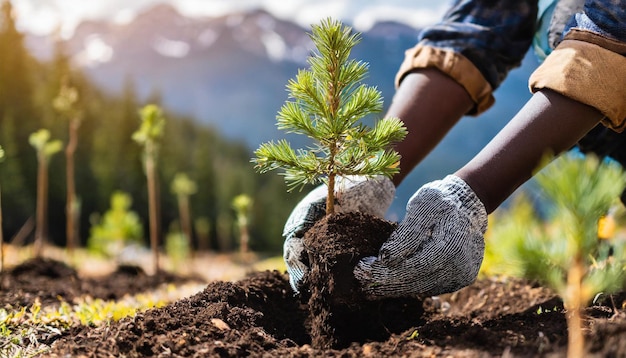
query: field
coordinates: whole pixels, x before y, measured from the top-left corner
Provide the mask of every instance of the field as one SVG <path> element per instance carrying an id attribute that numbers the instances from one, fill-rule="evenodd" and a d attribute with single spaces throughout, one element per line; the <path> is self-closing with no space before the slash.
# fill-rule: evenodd
<path id="1" fill-rule="evenodd" d="M 84 276 L 57 260 L 27 260 L 5 272 L 0 299 L 5 311 L 0 350 L 0 356 L 40 356 L 135 357 L 151 356 L 196 357 L 206 356 L 227 357 L 237 356 L 266 357 L 358 357 L 362 356 L 421 357 L 565 357 L 567 344 L 566 313 L 561 300 L 551 291 L 532 282 L 516 279 L 482 277 L 472 285 L 453 294 L 425 298 L 422 303 L 423 313 L 420 318 L 408 320 L 384 336 L 354 342 L 345 347 L 324 350 L 314 349 L 307 331 L 307 307 L 294 296 L 283 271 L 244 267 L 213 258 L 225 279 L 206 280 L 202 275 L 176 275 L 163 272 L 158 276 L 148 275 L 139 267 L 123 266 L 110 270 L 109 274 Z M 585 321 L 588 356 L 624 356 L 626 352 L 626 294 L 619 293 L 611 296 L 600 295 L 586 311 L 589 320 Z M 88 310 L 110 312 L 99 319 L 84 318 Z M 380 314 L 375 319 L 385 322 L 385 308 L 381 307 Z M 139 302 L 144 308 L 134 309 L 132 304 L 122 302 Z M 54 316 L 51 312 L 63 312 L 70 317 Z M 111 307 L 113 301 L 121 305 L 116 309 Z M 128 312 L 118 315 L 125 307 L 129 307 Z M 366 327 L 353 327 L 357 331 Z"/>

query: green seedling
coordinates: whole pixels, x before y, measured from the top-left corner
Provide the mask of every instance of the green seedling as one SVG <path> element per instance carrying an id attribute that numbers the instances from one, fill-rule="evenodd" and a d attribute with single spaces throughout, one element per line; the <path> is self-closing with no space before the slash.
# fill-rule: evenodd
<path id="1" fill-rule="evenodd" d="M 563 299 L 568 327 L 568 357 L 582 357 L 584 353 L 584 339 L 582 330 L 584 309 L 598 292 L 612 292 L 620 289 L 625 277 L 624 264 L 624 245 L 615 241 L 610 248 L 598 239 L 598 219 L 609 210 L 626 185 L 626 175 L 618 164 L 602 161 L 592 155 L 585 158 L 568 154 L 554 162 L 537 175 L 537 180 L 542 192 L 552 205 L 549 225 L 544 225 L 538 230 L 528 230 L 525 236 L 521 230 L 517 254 L 523 259 L 523 274 L 528 278 L 540 280 L 553 289 Z"/>
<path id="2" fill-rule="evenodd" d="M 252 208 L 253 201 L 251 197 L 245 194 L 240 194 L 234 198 L 232 202 L 232 206 L 235 211 L 237 219 L 237 225 L 239 229 L 240 239 L 240 252 L 242 259 L 246 256 L 249 251 L 249 228 L 248 230 L 250 212 Z"/>
<path id="3" fill-rule="evenodd" d="M 143 228 L 139 216 L 134 211 L 130 210 L 132 203 L 132 199 L 129 194 L 121 191 L 117 191 L 112 194 L 110 201 L 110 208 L 100 219 L 94 218 L 90 232 L 90 236 L 88 240 L 88 248 L 92 251 L 103 255 L 107 257 L 116 257 L 121 251 L 125 247 L 131 243 L 141 243 L 143 236 Z"/>
<path id="4" fill-rule="evenodd" d="M 182 231 L 188 242 L 188 246 L 191 247 L 190 243 L 192 239 L 191 214 L 189 199 L 189 197 L 197 192 L 197 184 L 184 173 L 177 173 L 175 176 L 171 184 L 171 191 L 176 195 L 178 203 L 180 225 Z"/>
<path id="5" fill-rule="evenodd" d="M 257 170 L 262 173 L 276 169 L 284 169 L 284 176 L 290 190 L 296 187 L 323 182 L 327 184 L 328 190 L 326 209 L 327 215 L 334 212 L 335 181 L 337 176 L 358 175 L 370 177 L 381 175 L 391 176 L 399 171 L 400 155 L 389 147 L 393 143 L 403 139 L 407 132 L 401 121 L 395 117 L 378 120 L 373 128 L 369 128 L 360 121 L 365 117 L 381 111 L 383 106 L 382 95 L 376 88 L 361 84 L 368 72 L 368 63 L 349 59 L 352 48 L 360 42 L 360 35 L 336 20 L 326 19 L 319 25 L 313 25 L 311 38 L 317 50 L 307 59 L 311 69 L 298 71 L 295 79 L 288 81 L 287 88 L 291 100 L 286 102 L 279 111 L 277 117 L 277 127 L 288 132 L 305 135 L 315 143 L 306 150 L 294 150 L 286 140 L 272 141 L 261 145 L 255 152 L 256 157 L 252 159 Z"/>
<path id="6" fill-rule="evenodd" d="M 41 129 L 29 135 L 29 143 L 36 149 L 38 163 L 37 184 L 36 226 L 34 252 L 36 257 L 40 257 L 43 252 L 43 245 L 47 235 L 47 228 L 48 192 L 48 164 L 51 157 L 63 149 L 63 143 L 59 140 L 54 140 L 50 141 L 50 132 L 46 129 Z"/>
<path id="7" fill-rule="evenodd" d="M 140 115 L 141 123 L 139 129 L 132 134 L 132 139 L 144 147 L 144 161 L 148 187 L 149 211 L 150 233 L 150 243 L 153 254 L 153 265 L 155 275 L 159 272 L 159 231 L 158 196 L 157 189 L 158 185 L 157 180 L 157 160 L 159 144 L 164 134 L 165 118 L 162 111 L 158 106 L 150 104 L 143 107 L 140 111 Z"/>
<path id="8" fill-rule="evenodd" d="M 66 224 L 67 246 L 68 252 L 71 258 L 77 242 L 78 226 L 80 213 L 79 204 L 77 197 L 75 183 L 75 169 L 74 158 L 78 143 L 78 130 L 81 124 L 83 115 L 78 105 L 79 97 L 78 90 L 64 82 L 59 93 L 53 101 L 53 107 L 61 117 L 66 118 L 69 122 L 68 131 L 68 142 L 65 149 L 66 163 L 66 185 L 67 189 L 66 196 Z"/>

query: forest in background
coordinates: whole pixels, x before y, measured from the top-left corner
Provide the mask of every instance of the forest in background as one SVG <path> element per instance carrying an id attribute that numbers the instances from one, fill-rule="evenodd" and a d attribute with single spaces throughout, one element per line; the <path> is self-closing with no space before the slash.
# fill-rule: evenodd
<path id="1" fill-rule="evenodd" d="M 110 208 L 110 197 L 116 191 L 126 192 L 132 199 L 132 209 L 140 216 L 147 237 L 148 203 L 145 174 L 142 165 L 142 148 L 130 138 L 140 125 L 139 108 L 148 103 L 160 105 L 159 89 L 155 88 L 148 101 L 138 101 L 132 78 L 127 79 L 122 96 L 108 94 L 98 88 L 70 63 L 61 41 L 57 42 L 53 60 L 45 63 L 35 60 L 25 48 L 23 35 L 16 28 L 10 2 L 3 1 L 0 13 L 0 129 L 0 145 L 4 148 L 6 160 L 0 166 L 0 182 L 2 186 L 3 230 L 6 242 L 16 239 L 29 243 L 33 235 L 29 227 L 34 218 L 37 192 L 37 153 L 29 143 L 29 135 L 43 127 L 51 132 L 51 137 L 67 143 L 69 121 L 58 114 L 52 104 L 64 81 L 68 81 L 79 92 L 79 107 L 82 117 L 75 160 L 76 189 L 80 203 L 79 233 L 80 244 L 85 245 L 94 220 Z M 228 252 L 237 246 L 236 216 L 232 206 L 232 199 L 241 193 L 250 196 L 254 202 L 250 217 L 250 248 L 256 251 L 278 253 L 282 247 L 282 229 L 287 216 L 301 195 L 297 193 L 287 193 L 282 177 L 274 175 L 258 175 L 250 162 L 252 150 L 242 143 L 224 140 L 215 129 L 198 123 L 191 118 L 171 113 L 164 108 L 166 115 L 165 131 L 158 155 L 158 171 L 161 212 L 160 240 L 178 221 L 177 197 L 170 190 L 171 182 L 177 173 L 186 173 L 197 185 L 197 193 L 190 197 L 192 217 L 209 223 L 210 248 Z M 53 156 L 49 163 L 49 240 L 58 245 L 65 245 L 65 213 L 66 191 L 65 157 L 60 153 Z M 197 245 L 196 234 L 192 241 Z"/>

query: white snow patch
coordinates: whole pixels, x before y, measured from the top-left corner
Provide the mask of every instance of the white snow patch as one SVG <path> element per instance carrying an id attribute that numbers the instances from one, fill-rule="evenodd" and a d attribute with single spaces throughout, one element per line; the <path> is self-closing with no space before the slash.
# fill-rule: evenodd
<path id="1" fill-rule="evenodd" d="M 278 62 L 285 59 L 287 51 L 287 46 L 285 42 L 282 37 L 275 32 L 271 31 L 265 31 L 261 36 L 261 40 L 264 46 L 268 56 L 270 60 Z"/>
<path id="2" fill-rule="evenodd" d="M 210 47 L 214 42 L 218 39 L 219 35 L 216 30 L 210 29 L 205 29 L 198 35 L 197 40 L 200 45 L 206 48 Z"/>
<path id="3" fill-rule="evenodd" d="M 114 52 L 113 48 L 105 42 L 99 34 L 92 34 L 87 37 L 84 42 L 84 49 L 76 55 L 76 60 L 79 65 L 89 67 L 94 67 L 111 60 L 113 56 Z"/>
<path id="4" fill-rule="evenodd" d="M 152 46 L 155 51 L 164 57 L 181 58 L 185 57 L 189 52 L 191 46 L 187 43 L 182 41 L 172 40 L 167 39 L 162 37 L 157 37 L 153 42 Z"/>

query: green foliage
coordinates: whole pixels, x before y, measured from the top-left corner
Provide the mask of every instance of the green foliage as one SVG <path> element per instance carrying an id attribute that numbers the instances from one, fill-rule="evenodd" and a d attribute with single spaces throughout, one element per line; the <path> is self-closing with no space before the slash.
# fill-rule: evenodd
<path id="1" fill-rule="evenodd" d="M 188 175 L 184 173 L 177 173 L 172 182 L 171 187 L 172 192 L 177 195 L 182 195 L 189 196 L 197 193 L 197 185 L 194 181 L 190 179 Z"/>
<path id="2" fill-rule="evenodd" d="M 352 29 L 328 18 L 312 28 L 311 37 L 318 51 L 308 58 L 310 69 L 300 71 L 287 85 L 291 101 L 286 102 L 277 114 L 277 127 L 287 132 L 305 135 L 314 140 L 315 145 L 307 150 L 294 150 L 286 140 L 262 144 L 255 152 L 256 158 L 252 159 L 260 173 L 284 168 L 284 177 L 290 189 L 323 181 L 332 186 L 335 175 L 353 175 L 374 176 L 380 174 L 390 176 L 398 172 L 400 155 L 388 148 L 391 144 L 404 138 L 407 130 L 398 118 L 385 118 L 376 122 L 374 128 L 369 128 L 360 122 L 363 117 L 381 111 L 383 105 L 382 96 L 377 89 L 361 83 L 367 75 L 368 64 L 350 58 L 351 49 L 360 42 L 360 34 L 352 34 Z"/>
<path id="3" fill-rule="evenodd" d="M 526 258 L 525 275 L 541 279 L 552 287 L 567 300 L 568 285 L 567 278 L 568 272 L 578 259 L 582 261 L 584 271 L 582 285 L 582 301 L 588 303 L 595 294 L 602 291 L 612 291 L 620 288 L 624 279 L 623 261 L 626 257 L 623 245 L 617 242 L 613 244 L 613 256 L 610 260 L 608 256 L 609 250 L 598 238 L 598 219 L 607 212 L 626 185 L 626 175 L 618 163 L 604 162 L 593 156 L 587 156 L 586 160 L 575 156 L 565 156 L 540 172 L 537 179 L 543 193 L 553 203 L 551 220 L 552 226 L 538 235 L 528 236 L 520 249 L 520 255 Z"/>
<path id="4" fill-rule="evenodd" d="M 137 109 L 143 107 L 147 100 L 136 92 L 133 79 L 129 76 L 120 95 L 107 94 L 89 81 L 80 71 L 71 68 L 69 58 L 64 52 L 66 44 L 61 41 L 55 43 L 54 56 L 50 62 L 40 63 L 29 56 L 20 33 L 16 29 L 10 2 L 3 2 L 0 12 L 0 137 L 6 159 L 0 174 L 2 189 L 3 220 L 5 237 L 12 238 L 23 228 L 35 211 L 37 184 L 37 161 L 29 141 L 30 134 L 41 128 L 49 129 L 50 138 L 58 138 L 68 144 L 68 122 L 58 120 L 61 114 L 53 105 L 64 83 L 70 83 L 80 95 L 74 106 L 81 113 L 80 132 L 75 159 L 76 190 L 81 194 L 81 212 L 88 214 L 80 217 L 80 238 L 90 237 L 90 213 L 105 213 L 109 209 L 111 194 L 118 189 L 127 193 L 133 198 L 134 208 L 148 207 L 143 157 L 144 147 L 136 144 L 132 137 L 137 130 L 138 116 Z M 158 180 L 166 184 L 179 172 L 185 172 L 198 183 L 197 192 L 189 199 L 195 215 L 208 219 L 210 231 L 206 237 L 216 238 L 219 231 L 223 243 L 234 242 L 235 234 L 231 229 L 236 219 L 231 203 L 233 196 L 243 192 L 250 193 L 256 203 L 250 226 L 257 247 L 278 254 L 282 248 L 281 229 L 290 211 L 300 195 L 287 195 L 282 178 L 256 175 L 249 161 L 253 151 L 242 143 L 223 138 L 215 129 L 194 119 L 163 111 L 162 115 L 167 117 L 167 128 L 160 139 Z M 64 161 L 50 162 L 49 189 L 49 238 L 52 243 L 63 244 L 65 236 L 66 177 L 60 166 Z M 171 195 L 169 184 L 158 187 L 162 211 L 160 217 L 164 233 L 172 221 L 178 219 L 176 196 Z M 147 211 L 142 210 L 137 212 L 142 223 L 148 223 Z"/>
<path id="5" fill-rule="evenodd" d="M 520 257 L 519 253 L 524 242 L 527 236 L 536 237 L 540 235 L 543 221 L 538 218 L 534 207 L 528 198 L 524 193 L 520 193 L 513 198 L 513 202 L 507 210 L 500 209 L 493 214 L 489 223 L 489 227 L 485 237 L 486 242 L 485 253 L 481 270 L 481 274 L 488 276 L 505 275 L 503 276 L 521 277 L 525 274 L 523 267 L 524 257 Z"/>
<path id="6" fill-rule="evenodd" d="M 3 162 L 5 158 L 5 152 L 1 145 L 0 147 L 0 162 Z"/>
<path id="7" fill-rule="evenodd" d="M 77 88 L 66 84 L 63 84 L 57 96 L 53 100 L 52 104 L 54 109 L 62 116 L 72 121 L 76 120 L 80 120 L 82 117 L 82 111 L 79 106 L 79 96 Z"/>
<path id="8" fill-rule="evenodd" d="M 60 140 L 56 140 L 50 141 L 50 131 L 46 129 L 40 129 L 30 135 L 29 139 L 29 143 L 35 148 L 37 152 L 39 157 L 47 162 L 53 155 L 57 153 L 63 149 L 63 144 Z"/>
<path id="9" fill-rule="evenodd" d="M 165 124 L 165 118 L 161 109 L 157 105 L 149 104 L 140 109 L 140 113 L 141 123 L 139 129 L 133 134 L 132 138 L 138 143 L 146 147 L 152 144 L 157 144 L 159 140 L 163 137 Z"/>
<path id="10" fill-rule="evenodd" d="M 191 249 L 189 241 L 185 234 L 178 229 L 174 229 L 169 232 L 166 236 L 165 241 L 165 250 L 167 255 L 170 259 L 172 263 L 173 268 L 176 272 L 180 272 L 180 268 L 191 256 Z"/>
<path id="11" fill-rule="evenodd" d="M 253 201 L 251 197 L 245 194 L 240 194 L 234 198 L 232 202 L 232 206 L 236 213 L 237 218 L 237 222 L 240 227 L 247 226 L 248 224 L 248 220 L 250 213 L 252 207 Z"/>
<path id="12" fill-rule="evenodd" d="M 589 155 L 584 158 L 574 155 L 564 155 L 548 166 L 535 177 L 547 204 L 547 218 L 543 222 L 525 197 L 518 198 L 508 211 L 499 213 L 494 219 L 495 223 L 488 232 L 486 238 L 488 243 L 482 272 L 487 274 L 500 273 L 537 279 L 547 284 L 567 300 L 568 290 L 568 274 L 578 259 L 584 269 L 581 285 L 582 302 L 587 303 L 599 292 L 609 292 L 620 288 L 624 282 L 624 262 L 626 255 L 623 243 L 611 240 L 610 250 L 605 240 L 598 240 L 598 221 L 617 201 L 622 190 L 626 185 L 626 174 L 617 163 L 601 161 L 594 156 Z"/>
<path id="13" fill-rule="evenodd" d="M 92 251 L 110 257 L 115 257 L 123 248 L 132 243 L 141 244 L 143 239 L 143 227 L 138 215 L 130 209 L 132 204 L 132 198 L 125 192 L 117 191 L 112 194 L 110 201 L 110 208 L 104 215 L 101 220 L 94 218 L 92 224 L 88 241 L 88 248 Z"/>

